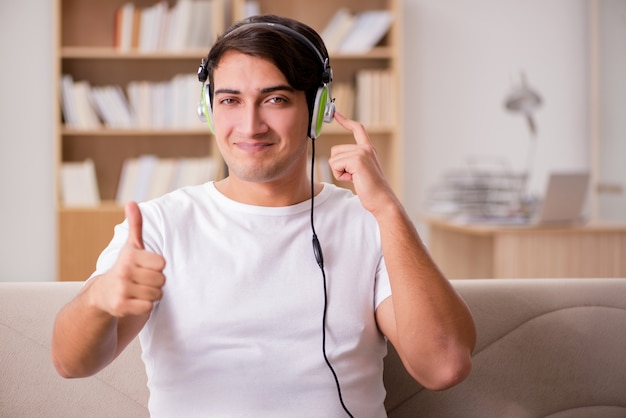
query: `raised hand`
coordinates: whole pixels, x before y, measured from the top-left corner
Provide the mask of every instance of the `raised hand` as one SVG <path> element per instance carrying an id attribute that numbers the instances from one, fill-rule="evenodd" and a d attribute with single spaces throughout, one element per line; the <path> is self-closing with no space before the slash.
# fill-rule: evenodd
<path id="1" fill-rule="evenodd" d="M 162 256 L 145 250 L 142 233 L 142 214 L 136 202 L 131 202 L 126 205 L 125 210 L 129 232 L 127 240 L 120 251 L 118 259 L 115 264 L 108 272 L 97 278 L 93 284 L 96 305 L 113 316 L 118 317 L 147 314 L 151 311 L 154 302 L 161 299 L 165 282 L 163 272 L 165 261 Z"/>
<path id="2" fill-rule="evenodd" d="M 351 181 L 364 207 L 371 212 L 375 213 L 389 204 L 398 201 L 384 175 L 374 147 L 365 129 L 361 123 L 348 119 L 339 112 L 335 112 L 335 120 L 344 128 L 352 132 L 355 142 L 351 144 L 343 144 L 332 147 L 329 163 L 335 178 L 340 181 Z"/>

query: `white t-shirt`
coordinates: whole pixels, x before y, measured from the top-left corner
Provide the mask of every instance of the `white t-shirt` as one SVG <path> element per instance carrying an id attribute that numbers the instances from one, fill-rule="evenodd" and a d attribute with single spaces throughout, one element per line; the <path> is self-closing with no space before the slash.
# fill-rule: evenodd
<path id="1" fill-rule="evenodd" d="M 324 304 L 323 275 L 314 257 L 310 221 L 310 201 L 286 207 L 258 207 L 235 202 L 222 195 L 212 183 L 177 190 L 163 197 L 140 205 L 143 216 L 143 236 L 146 249 L 162 255 L 166 259 L 164 295 L 140 335 L 150 392 L 149 409 L 153 417 L 344 417 L 333 376 L 324 361 L 322 351 L 322 320 Z M 377 223 L 352 192 L 325 183 L 323 190 L 315 199 L 315 228 L 323 250 L 328 296 L 326 339 L 327 355 L 337 374 L 345 404 L 355 417 L 384 417 L 383 357 L 386 353 L 386 342 L 376 325 L 374 313 L 376 306 L 391 294 Z M 116 227 L 113 240 L 99 258 L 96 274 L 101 274 L 112 266 L 128 234 L 126 221 Z"/>

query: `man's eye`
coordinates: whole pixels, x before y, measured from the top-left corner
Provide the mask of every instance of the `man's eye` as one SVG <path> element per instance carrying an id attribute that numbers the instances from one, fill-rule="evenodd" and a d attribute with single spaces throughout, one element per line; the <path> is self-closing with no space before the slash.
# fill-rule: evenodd
<path id="1" fill-rule="evenodd" d="M 224 98 L 220 100 L 220 103 L 223 104 L 227 105 L 236 103 L 235 99 L 231 98 Z"/>
<path id="2" fill-rule="evenodd" d="M 285 98 L 281 97 L 273 97 L 269 99 L 270 104 L 271 103 L 275 103 L 278 104 L 287 103 L 287 101 Z"/>

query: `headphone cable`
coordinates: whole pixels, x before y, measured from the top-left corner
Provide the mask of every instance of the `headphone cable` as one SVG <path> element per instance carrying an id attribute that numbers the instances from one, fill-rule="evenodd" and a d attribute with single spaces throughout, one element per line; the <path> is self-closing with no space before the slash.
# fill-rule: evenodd
<path id="1" fill-rule="evenodd" d="M 326 350 L 326 327 L 328 302 L 327 285 L 322 250 L 315 230 L 314 221 L 314 199 L 315 193 L 314 184 L 315 162 L 315 139 L 311 140 L 312 147 L 310 183 L 311 181 L 311 201 L 310 220 L 313 237 L 312 241 L 314 253 L 317 263 L 322 273 L 323 280 L 324 302 L 322 321 L 322 353 L 325 361 L 334 378 L 340 403 L 347 415 L 352 418 L 354 417 L 346 406 L 344 402 L 338 377 L 333 367 L 328 358 Z"/>

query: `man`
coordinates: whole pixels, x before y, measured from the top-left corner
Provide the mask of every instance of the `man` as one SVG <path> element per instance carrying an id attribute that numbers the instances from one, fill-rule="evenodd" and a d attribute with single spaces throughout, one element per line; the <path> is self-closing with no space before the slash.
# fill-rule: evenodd
<path id="1" fill-rule="evenodd" d="M 424 386 L 438 391 L 462 381 L 469 373 L 475 338 L 474 322 L 465 304 L 430 259 L 415 229 L 382 173 L 375 151 L 363 126 L 335 112 L 335 121 L 353 134 L 355 143 L 335 146 L 328 161 L 336 179 L 353 183 L 356 194 L 329 184 L 313 183 L 306 173 L 309 138 L 318 137 L 321 115 L 334 113 L 324 93 L 332 75 L 326 50 L 318 34 L 300 22 L 274 16 L 260 16 L 238 23 L 216 42 L 199 72 L 208 79 L 200 110 L 209 123 L 230 173 L 225 179 L 179 190 L 153 201 L 126 205 L 126 221 L 116 227 L 114 239 L 100 256 L 96 271 L 79 294 L 59 312 L 53 334 L 53 359 L 58 372 L 65 377 L 89 376 L 107 366 L 139 333 L 150 391 L 149 408 L 152 416 L 331 417 L 338 416 L 385 417 L 382 365 L 387 339 L 395 346 L 409 373 Z"/>

